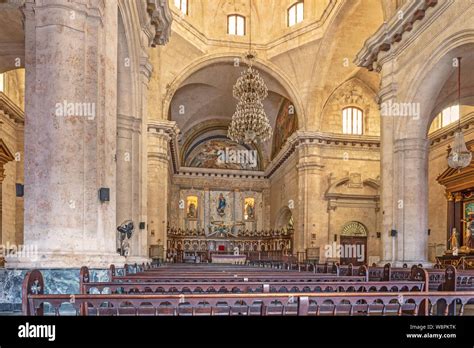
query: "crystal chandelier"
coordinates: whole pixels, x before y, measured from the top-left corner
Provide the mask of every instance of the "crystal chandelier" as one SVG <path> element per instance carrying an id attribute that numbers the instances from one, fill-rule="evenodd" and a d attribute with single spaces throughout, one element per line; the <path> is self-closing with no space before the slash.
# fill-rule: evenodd
<path id="1" fill-rule="evenodd" d="M 466 145 L 461 127 L 461 112 L 459 112 L 458 127 L 454 135 L 454 142 L 450 152 L 448 156 L 448 164 L 451 168 L 460 170 L 470 165 L 472 158 L 472 153 L 468 150 Z M 458 90 L 459 110 L 461 110 L 461 99 L 460 95 L 461 91 L 461 58 L 458 58 Z"/>
<path id="2" fill-rule="evenodd" d="M 228 129 L 228 137 L 233 141 L 250 145 L 258 141 L 264 142 L 270 139 L 272 135 L 272 129 L 264 109 L 263 101 L 268 95 L 268 89 L 263 79 L 258 72 L 253 66 L 253 62 L 255 55 L 251 49 L 251 14 L 249 17 L 249 28 L 250 38 L 249 51 L 245 57 L 248 62 L 248 67 L 241 75 L 233 88 L 233 95 L 238 101 L 236 109 Z M 251 12 L 251 1 L 250 3 L 250 14 Z"/>

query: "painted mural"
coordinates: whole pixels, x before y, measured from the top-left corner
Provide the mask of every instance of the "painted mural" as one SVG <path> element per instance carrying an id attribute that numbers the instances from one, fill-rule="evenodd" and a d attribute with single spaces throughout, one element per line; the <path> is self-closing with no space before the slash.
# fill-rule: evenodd
<path id="1" fill-rule="evenodd" d="M 274 129 L 273 143 L 272 150 L 272 159 L 276 156 L 285 143 L 289 136 L 293 134 L 298 128 L 298 120 L 295 107 L 289 100 L 285 99 L 282 103 L 279 111 Z"/>
<path id="2" fill-rule="evenodd" d="M 259 157 L 257 151 L 236 143 L 226 138 L 220 138 L 216 139 L 207 139 L 196 145 L 186 157 L 185 165 L 188 167 L 193 167 L 215 169 L 248 170 L 248 171 L 259 170 Z"/>

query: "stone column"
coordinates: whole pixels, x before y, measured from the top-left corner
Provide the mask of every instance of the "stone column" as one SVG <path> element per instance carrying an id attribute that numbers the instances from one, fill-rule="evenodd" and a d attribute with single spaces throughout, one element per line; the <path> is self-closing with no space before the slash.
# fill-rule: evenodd
<path id="1" fill-rule="evenodd" d="M 90 267 L 107 268 L 111 263 L 120 264 L 124 260 L 116 253 L 116 198 L 116 169 L 115 156 L 116 152 L 117 24 L 117 4 L 111 1 L 95 2 L 51 0 L 47 2 L 28 0 L 25 6 L 26 84 L 27 96 L 25 110 L 25 244 L 37 246 L 39 253 L 37 258 L 7 260 L 7 267 L 79 267 L 86 264 Z M 110 202 L 100 202 L 97 191 L 102 187 L 110 189 Z"/>
<path id="2" fill-rule="evenodd" d="M 168 213 L 170 172 L 172 163 L 170 162 L 169 147 L 170 142 L 177 133 L 176 122 L 166 121 L 153 121 L 148 123 L 148 201 L 149 245 L 167 245 L 167 230 Z"/>
<path id="3" fill-rule="evenodd" d="M 308 241 L 311 233 L 316 233 L 316 238 L 315 243 L 316 247 L 320 247 L 320 256 L 323 252 L 324 246 L 327 242 L 327 230 L 323 230 L 324 223 L 319 212 L 323 212 L 326 210 L 325 203 L 321 193 L 322 179 L 322 165 L 320 161 L 319 150 L 317 146 L 307 143 L 298 145 L 298 154 L 299 160 L 297 168 L 298 172 L 298 222 L 295 233 L 295 252 L 305 252 L 308 247 Z"/>
<path id="4" fill-rule="evenodd" d="M 403 263 L 412 264 L 427 264 L 428 254 L 428 164 L 429 143 L 427 139 L 411 138 L 413 139 L 400 139 L 395 142 L 394 153 L 396 161 L 395 171 L 396 175 L 394 184 L 396 189 L 394 196 L 396 201 L 395 224 L 397 232 L 396 241 L 394 264 L 402 265 Z"/>

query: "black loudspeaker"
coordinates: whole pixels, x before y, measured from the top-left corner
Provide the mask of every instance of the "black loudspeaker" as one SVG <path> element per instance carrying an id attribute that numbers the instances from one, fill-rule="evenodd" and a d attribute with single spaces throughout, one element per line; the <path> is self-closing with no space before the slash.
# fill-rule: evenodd
<path id="1" fill-rule="evenodd" d="M 100 188 L 99 191 L 99 198 L 101 202 L 106 202 L 110 201 L 110 189 L 108 188 Z"/>
<path id="2" fill-rule="evenodd" d="M 431 231 L 431 229 L 428 229 L 428 235 L 430 235 Z"/>
<path id="3" fill-rule="evenodd" d="M 16 183 L 16 197 L 24 197 L 24 185 L 20 183 Z"/>
<path id="4" fill-rule="evenodd" d="M 139 225 L 139 229 L 144 230 L 145 228 L 145 222 L 140 222 Z"/>
<path id="5" fill-rule="evenodd" d="M 390 233 L 391 238 L 392 237 L 396 237 L 397 235 L 397 231 L 395 230 L 391 230 Z"/>
<path id="6" fill-rule="evenodd" d="M 334 241 L 337 242 L 337 237 L 338 237 L 336 233 L 334 236 Z"/>
<path id="7" fill-rule="evenodd" d="M 377 238 L 381 238 L 381 232 L 377 232 L 376 234 Z"/>

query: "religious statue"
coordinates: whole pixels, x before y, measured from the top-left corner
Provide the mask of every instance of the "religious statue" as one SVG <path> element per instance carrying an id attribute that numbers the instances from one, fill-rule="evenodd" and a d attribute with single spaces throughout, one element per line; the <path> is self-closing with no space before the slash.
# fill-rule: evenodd
<path id="1" fill-rule="evenodd" d="M 464 233 L 464 238 L 463 249 L 468 252 L 472 249 L 474 248 L 474 242 L 473 238 L 474 228 L 474 212 L 470 212 L 467 220 L 462 220 L 466 225 Z"/>
<path id="2" fill-rule="evenodd" d="M 248 203 L 246 206 L 246 215 L 248 220 L 250 220 L 254 219 L 254 205 L 252 203 Z"/>
<path id="3" fill-rule="evenodd" d="M 187 217 L 190 218 L 197 218 L 196 207 L 194 203 L 190 203 L 188 208 L 188 212 Z"/>
<path id="4" fill-rule="evenodd" d="M 221 215 L 221 217 L 225 215 L 226 201 L 222 193 L 220 193 L 218 200 L 217 212 L 220 217 Z"/>
<path id="5" fill-rule="evenodd" d="M 453 251 L 458 248 L 458 241 L 457 237 L 456 228 L 454 228 L 453 227 L 451 236 L 448 241 L 450 242 L 450 247 L 452 251 Z"/>
<path id="6" fill-rule="evenodd" d="M 117 227 L 117 230 L 120 234 L 120 249 L 119 251 L 121 256 L 125 256 L 128 257 L 130 253 L 130 245 L 129 240 L 130 240 L 133 233 L 134 228 L 134 224 L 131 220 L 127 220 Z"/>

